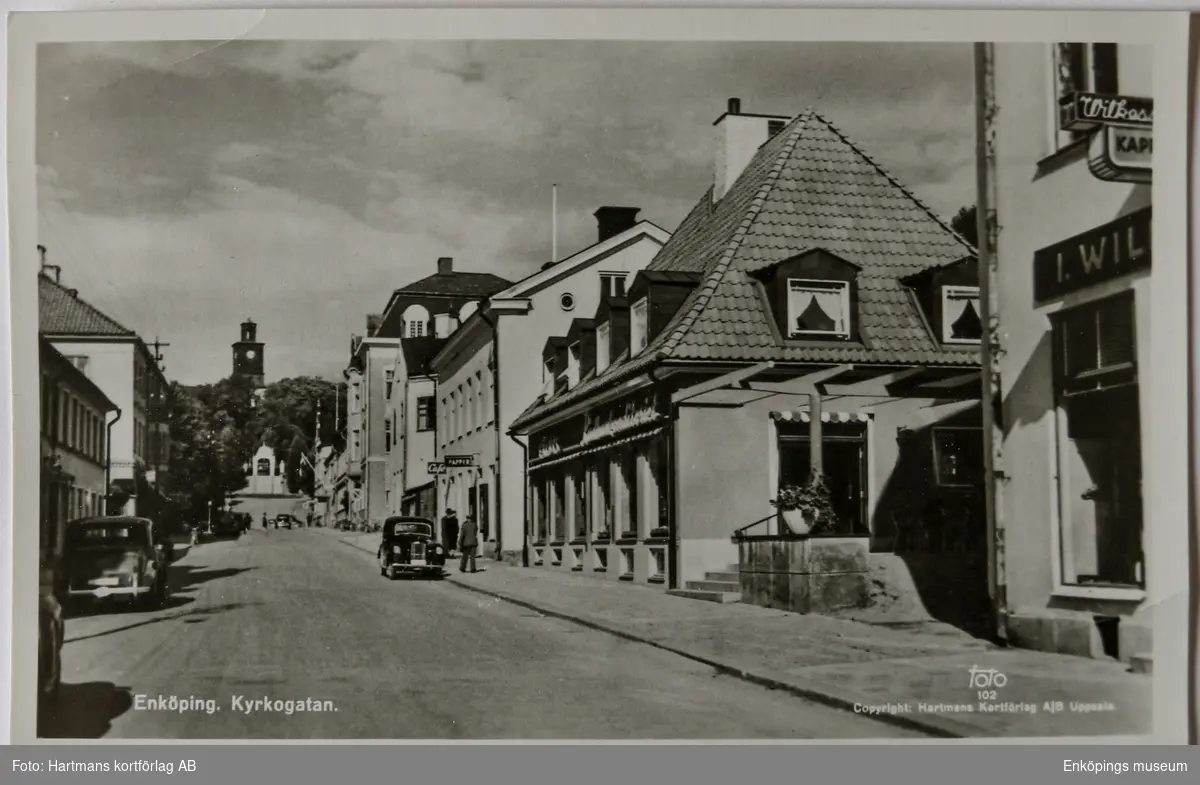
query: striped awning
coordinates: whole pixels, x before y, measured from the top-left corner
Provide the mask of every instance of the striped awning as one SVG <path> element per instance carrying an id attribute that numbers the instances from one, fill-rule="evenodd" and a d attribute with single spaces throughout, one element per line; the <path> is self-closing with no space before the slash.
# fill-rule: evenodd
<path id="1" fill-rule="evenodd" d="M 826 411 L 822 410 L 820 418 L 822 422 L 829 423 L 866 422 L 873 418 L 873 413 L 867 412 L 848 412 Z M 781 421 L 810 422 L 811 416 L 809 410 L 791 410 L 787 411 L 772 411 L 770 415 L 771 419 Z"/>
<path id="2" fill-rule="evenodd" d="M 532 471 L 553 466 L 599 452 L 605 451 L 635 442 L 647 439 L 662 433 L 666 430 L 666 425 L 664 424 L 653 428 L 641 430 L 622 437 L 599 444 L 588 445 L 581 448 L 568 450 L 538 461 L 531 461 L 528 468 Z"/>

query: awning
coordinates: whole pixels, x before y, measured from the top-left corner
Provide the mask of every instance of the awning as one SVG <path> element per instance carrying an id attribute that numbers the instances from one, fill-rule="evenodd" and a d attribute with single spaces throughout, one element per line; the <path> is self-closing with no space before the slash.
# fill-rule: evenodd
<path id="1" fill-rule="evenodd" d="M 666 430 L 666 424 L 652 428 L 638 431 L 617 439 L 598 444 L 587 445 L 582 448 L 565 451 L 536 462 L 530 462 L 529 468 L 531 471 L 549 467 L 596 453 L 609 450 L 658 435 Z"/>
<path id="2" fill-rule="evenodd" d="M 825 423 L 866 422 L 873 418 L 873 413 L 867 412 L 834 412 L 822 410 L 820 420 Z M 784 421 L 811 422 L 809 410 L 790 410 L 788 411 L 772 411 L 770 415 L 771 419 Z"/>

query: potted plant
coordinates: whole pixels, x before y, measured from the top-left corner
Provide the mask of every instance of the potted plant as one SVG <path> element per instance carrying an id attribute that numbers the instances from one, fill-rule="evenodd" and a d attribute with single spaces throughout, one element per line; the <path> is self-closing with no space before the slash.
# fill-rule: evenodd
<path id="1" fill-rule="evenodd" d="M 781 488 L 777 499 L 771 501 L 772 505 L 779 509 L 785 524 L 793 533 L 803 535 L 813 534 L 836 525 L 837 517 L 832 505 L 831 496 L 823 475 L 815 472 L 805 486 L 789 485 Z"/>

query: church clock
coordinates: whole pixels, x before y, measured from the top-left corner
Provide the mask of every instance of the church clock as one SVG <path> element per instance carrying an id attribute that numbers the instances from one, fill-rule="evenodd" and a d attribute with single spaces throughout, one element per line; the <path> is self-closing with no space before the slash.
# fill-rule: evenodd
<path id="1" fill-rule="evenodd" d="M 248 318 L 241 326 L 241 339 L 232 345 L 233 353 L 233 376 L 249 379 L 255 388 L 261 388 L 265 386 L 264 381 L 263 343 L 257 340 L 255 323 Z"/>

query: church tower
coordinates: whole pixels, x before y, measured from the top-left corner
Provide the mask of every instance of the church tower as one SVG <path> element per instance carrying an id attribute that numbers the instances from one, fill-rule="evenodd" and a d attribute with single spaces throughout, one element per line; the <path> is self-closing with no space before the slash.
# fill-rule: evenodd
<path id="1" fill-rule="evenodd" d="M 256 389 L 265 388 L 264 375 L 264 344 L 258 341 L 256 335 L 256 324 L 248 318 L 241 325 L 241 333 L 240 340 L 232 344 L 233 354 L 233 376 L 248 378 Z"/>

